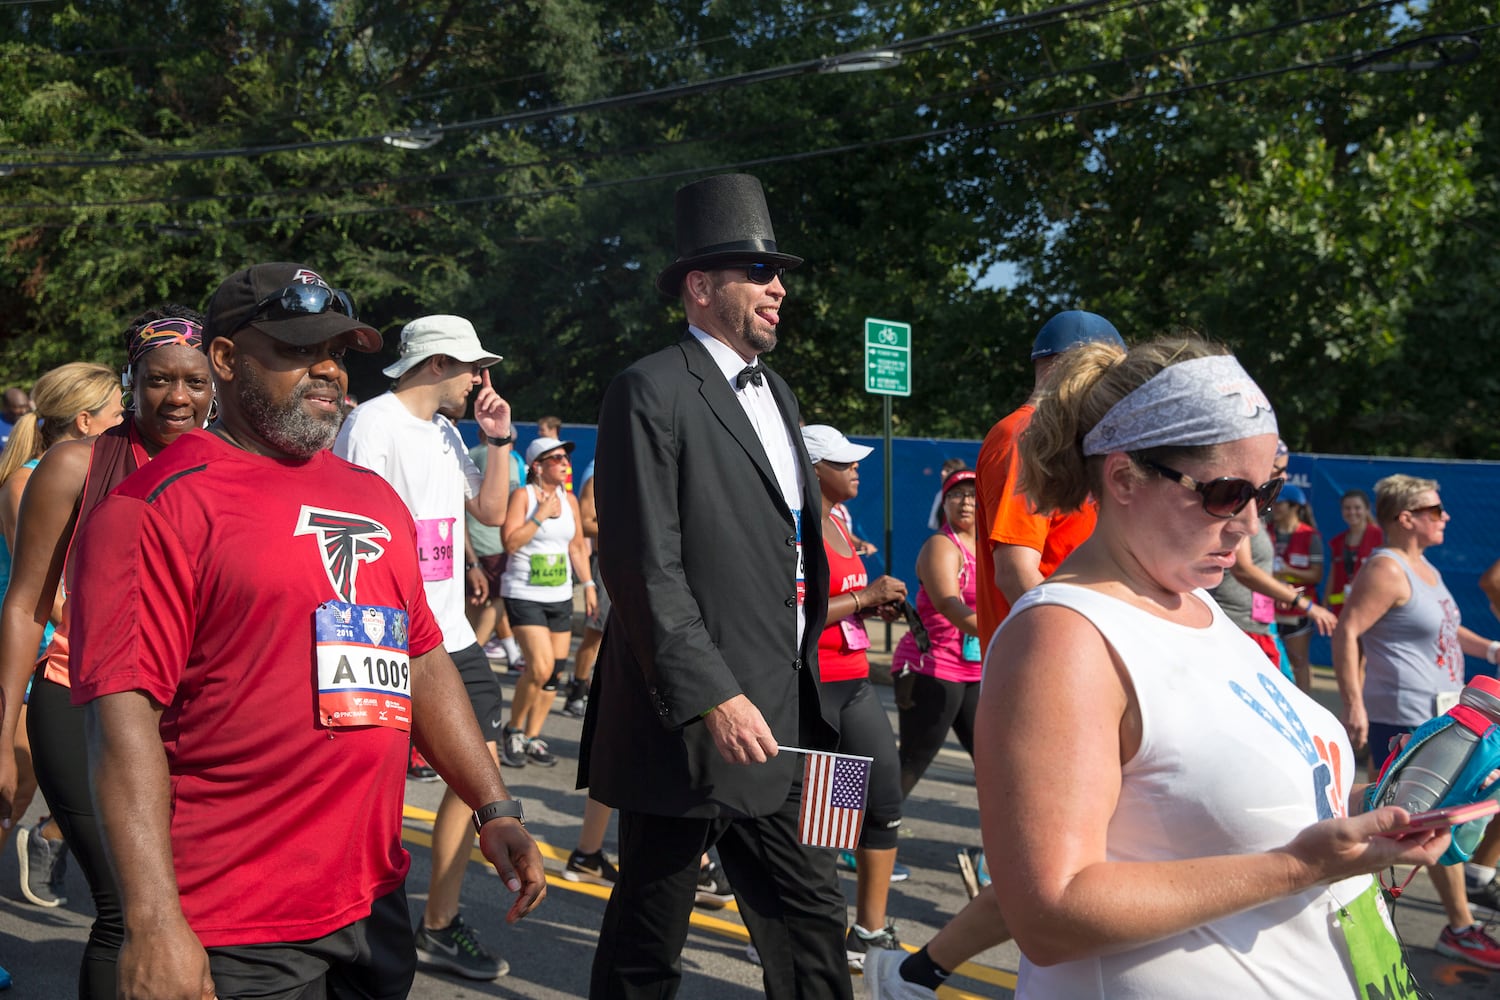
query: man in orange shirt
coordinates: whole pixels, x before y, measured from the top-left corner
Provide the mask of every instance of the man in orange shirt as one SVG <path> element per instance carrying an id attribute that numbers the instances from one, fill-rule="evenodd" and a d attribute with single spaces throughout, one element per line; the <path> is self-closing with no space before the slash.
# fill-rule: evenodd
<path id="1" fill-rule="evenodd" d="M 1027 402 L 997 423 L 985 438 L 977 462 L 976 512 L 979 534 L 976 556 L 978 566 L 977 615 L 983 651 L 987 652 L 990 639 L 1019 596 L 1048 577 L 1067 555 L 1092 533 L 1097 513 L 1092 504 L 1074 513 L 1037 514 L 1016 485 L 1020 470 L 1018 437 L 1030 422 L 1037 394 L 1058 358 L 1071 349 L 1089 343 L 1107 343 L 1124 350 L 1124 342 L 1111 322 L 1093 313 L 1073 310 L 1057 314 L 1042 327 L 1034 342 L 1031 355 L 1035 374 L 1034 390 Z"/>

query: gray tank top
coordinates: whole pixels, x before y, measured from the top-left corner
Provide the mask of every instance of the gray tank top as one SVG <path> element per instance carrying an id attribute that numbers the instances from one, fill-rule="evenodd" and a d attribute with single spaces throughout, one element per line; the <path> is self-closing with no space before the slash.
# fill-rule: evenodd
<path id="1" fill-rule="evenodd" d="M 1266 635 L 1270 633 L 1269 623 L 1256 621 L 1251 617 L 1255 594 L 1241 583 L 1230 573 L 1226 571 L 1222 583 L 1209 592 L 1232 622 L 1248 633 Z M 1274 561 L 1274 547 L 1266 530 L 1262 529 L 1251 537 L 1251 552 L 1253 564 L 1269 574 Z"/>
<path id="2" fill-rule="evenodd" d="M 1435 696 L 1463 688 L 1465 664 L 1458 639 L 1460 612 L 1437 570 L 1427 563 L 1437 582 L 1426 585 L 1401 555 L 1382 547 L 1371 554 L 1370 560 L 1381 558 L 1394 559 L 1405 573 L 1412 595 L 1405 604 L 1390 609 L 1360 637 L 1367 662 L 1364 696 L 1368 717 L 1372 722 L 1415 727 L 1436 715 Z"/>

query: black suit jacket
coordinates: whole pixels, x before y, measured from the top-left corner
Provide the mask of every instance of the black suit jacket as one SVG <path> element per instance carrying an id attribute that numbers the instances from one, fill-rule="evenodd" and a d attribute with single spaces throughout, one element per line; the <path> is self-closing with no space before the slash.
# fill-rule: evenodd
<path id="1" fill-rule="evenodd" d="M 780 744 L 829 748 L 837 741 L 837 722 L 824 716 L 820 700 L 816 644 L 825 619 L 828 588 L 818 485 L 801 439 L 795 398 L 783 380 L 768 369 L 765 375 L 790 432 L 803 481 L 802 535 L 806 585 L 804 638 L 798 646 L 795 611 L 796 525 L 749 419 L 708 351 L 690 335 L 677 344 L 641 360 L 613 379 L 602 404 L 596 454 L 600 568 L 613 604 L 593 681 L 580 752 L 579 784 L 605 805 L 661 816 L 766 816 L 784 805 L 802 755 L 782 754 L 762 765 L 732 765 L 723 761 L 701 717 L 707 709 L 742 693 L 759 709 Z"/>

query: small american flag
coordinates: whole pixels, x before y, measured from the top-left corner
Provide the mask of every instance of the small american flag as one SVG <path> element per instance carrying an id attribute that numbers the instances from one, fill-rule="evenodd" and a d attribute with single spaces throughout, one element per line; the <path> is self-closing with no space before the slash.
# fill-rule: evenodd
<path id="1" fill-rule="evenodd" d="M 857 847 L 865 810 L 869 772 L 873 758 L 803 750 L 806 754 L 799 825 L 801 842 L 807 846 L 828 847 L 851 850 Z"/>

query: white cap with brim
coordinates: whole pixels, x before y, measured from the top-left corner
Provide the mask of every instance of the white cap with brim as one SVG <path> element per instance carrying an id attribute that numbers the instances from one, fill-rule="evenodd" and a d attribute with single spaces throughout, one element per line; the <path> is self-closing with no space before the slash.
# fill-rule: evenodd
<path id="1" fill-rule="evenodd" d="M 462 317 L 442 314 L 422 317 L 408 323 L 402 330 L 400 338 L 401 359 L 382 370 L 385 375 L 392 378 L 398 378 L 428 358 L 436 356 L 447 356 L 463 363 L 477 363 L 488 367 L 502 360 L 501 356 L 489 352 L 484 349 L 471 322 Z"/>
<path id="2" fill-rule="evenodd" d="M 843 463 L 861 461 L 873 452 L 873 448 L 853 443 L 838 430 L 828 425 L 810 425 L 802 428 L 802 436 L 811 461 L 815 463 L 826 460 Z"/>
<path id="3" fill-rule="evenodd" d="M 571 455 L 575 448 L 575 443 L 571 441 L 562 441 L 549 437 L 538 437 L 531 442 L 526 451 L 525 458 L 525 464 L 529 467 L 540 458 L 554 451 L 561 450 Z"/>

